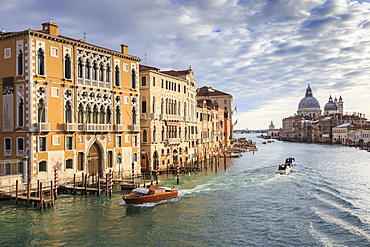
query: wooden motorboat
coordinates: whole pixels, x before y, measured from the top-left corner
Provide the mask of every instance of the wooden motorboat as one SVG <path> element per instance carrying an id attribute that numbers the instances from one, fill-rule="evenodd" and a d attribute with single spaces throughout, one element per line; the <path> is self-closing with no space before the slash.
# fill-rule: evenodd
<path id="1" fill-rule="evenodd" d="M 136 188 L 132 190 L 130 194 L 123 196 L 122 198 L 126 203 L 127 204 L 140 204 L 150 202 L 152 202 L 175 197 L 178 195 L 178 191 L 176 190 L 164 187 L 150 187 L 146 188 Z"/>

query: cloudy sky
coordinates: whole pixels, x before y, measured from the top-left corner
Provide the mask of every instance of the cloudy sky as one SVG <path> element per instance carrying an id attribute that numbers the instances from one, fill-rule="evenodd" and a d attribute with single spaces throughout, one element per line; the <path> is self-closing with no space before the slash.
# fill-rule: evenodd
<path id="1" fill-rule="evenodd" d="M 370 117 L 370 79 L 370 1 L 356 0 L 181 0 L 67 0 L 60 1 L 40 0 L 1 0 L 0 11 L 0 30 L 17 31 L 28 29 L 41 29 L 41 23 L 51 20 L 60 25 L 59 34 L 81 40 L 85 34 L 86 42 L 119 51 L 122 43 L 129 45 L 129 54 L 141 57 L 142 63 L 162 69 L 184 70 L 191 66 L 194 72 L 198 87 L 207 86 L 232 94 L 234 98 L 233 107 L 237 106 L 237 112 L 233 117 L 238 120 L 235 129 L 266 129 L 272 119 L 276 126 L 280 128 L 282 118 L 293 115 L 297 111 L 298 103 L 304 96 L 307 84 L 311 85 L 314 94 L 323 108 L 331 94 L 334 97 L 343 96 L 345 112 L 361 112 Z"/>

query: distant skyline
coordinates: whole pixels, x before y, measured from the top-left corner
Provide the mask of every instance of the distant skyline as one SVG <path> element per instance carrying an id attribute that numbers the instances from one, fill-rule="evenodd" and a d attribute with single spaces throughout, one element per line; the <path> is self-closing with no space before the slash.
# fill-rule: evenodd
<path id="1" fill-rule="evenodd" d="M 367 104 L 370 93 L 370 1 L 354 0 L 261 0 L 257 1 L 245 0 L 108 0 L 104 1 L 90 0 L 67 0 L 59 1 L 37 0 L 2 0 L 0 11 L 0 30 L 19 31 L 29 29 L 41 29 L 41 24 L 50 20 L 59 25 L 59 34 L 76 39 L 86 39 L 87 43 L 119 51 L 121 44 L 128 44 L 130 54 L 144 59 L 140 63 L 166 70 L 183 70 L 192 67 L 198 87 L 209 86 L 234 96 L 233 108 L 237 105 L 237 111 L 234 115 L 234 121 L 238 120 L 235 129 L 267 129 L 272 119 L 276 127 L 281 127 L 282 118 L 296 114 L 299 101 L 304 97 L 306 88 L 310 84 L 315 98 L 319 100 L 322 111 L 330 96 L 338 98 L 342 96 L 344 103 L 344 112 L 359 112 L 370 116 L 370 109 Z"/>

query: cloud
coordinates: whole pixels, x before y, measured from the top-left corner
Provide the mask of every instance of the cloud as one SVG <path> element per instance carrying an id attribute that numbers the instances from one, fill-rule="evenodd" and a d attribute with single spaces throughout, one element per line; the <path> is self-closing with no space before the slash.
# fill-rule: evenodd
<path id="1" fill-rule="evenodd" d="M 192 66 L 199 87 L 206 85 L 234 95 L 234 105 L 238 105 L 238 128 L 266 128 L 273 117 L 275 124 L 279 126 L 280 120 L 296 112 L 299 101 L 303 97 L 307 84 L 310 83 L 322 107 L 327 101 L 329 95 L 342 95 L 346 107 L 370 114 L 362 102 L 370 92 L 368 77 L 370 54 L 370 5 L 368 1 L 328 0 L 163 0 L 146 1 L 114 0 L 99 1 L 95 0 L 70 0 L 58 1 L 36 0 L 4 0 L 0 12 L 1 29 L 9 30 L 40 29 L 40 24 L 51 19 L 60 26 L 60 34 L 78 39 L 82 38 L 85 32 L 87 42 L 118 51 L 122 43 L 129 45 L 129 53 L 144 59 L 143 63 L 163 69 L 182 70 Z"/>

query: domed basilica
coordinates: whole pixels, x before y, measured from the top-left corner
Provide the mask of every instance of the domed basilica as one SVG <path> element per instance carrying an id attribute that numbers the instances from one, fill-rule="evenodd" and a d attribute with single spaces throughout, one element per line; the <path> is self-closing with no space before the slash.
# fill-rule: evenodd
<path id="1" fill-rule="evenodd" d="M 305 96 L 299 103 L 298 108 L 297 115 L 301 115 L 303 117 L 315 118 L 321 116 L 321 110 L 319 101 L 314 97 L 313 96 L 312 90 L 309 84 L 308 85 Z M 343 114 L 343 105 L 344 103 L 341 96 L 339 99 L 339 101 L 335 98 L 333 102 L 332 98 L 330 94 L 329 101 L 325 106 L 324 109 L 324 115 L 339 113 Z"/>

